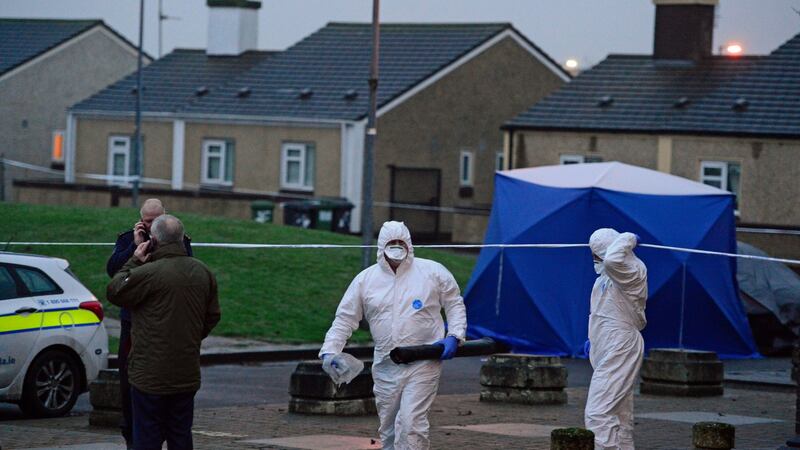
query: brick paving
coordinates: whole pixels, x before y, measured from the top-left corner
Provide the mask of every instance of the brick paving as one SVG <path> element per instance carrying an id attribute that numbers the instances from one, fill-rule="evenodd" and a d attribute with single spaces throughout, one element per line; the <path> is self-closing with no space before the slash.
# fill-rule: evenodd
<path id="1" fill-rule="evenodd" d="M 568 388 L 568 404 L 559 406 L 530 406 L 479 402 L 477 394 L 438 396 L 431 413 L 431 440 L 433 449 L 549 449 L 548 437 L 520 437 L 451 428 L 459 426 L 505 424 L 529 424 L 559 427 L 582 425 L 582 415 L 587 388 Z M 195 414 L 195 446 L 199 449 L 236 449 L 279 448 L 245 441 L 313 435 L 343 435 L 377 439 L 377 417 L 338 417 L 304 416 L 289 414 L 285 404 L 198 409 Z M 715 413 L 723 420 L 726 414 L 780 420 L 780 422 L 736 426 L 737 449 L 775 449 L 794 433 L 795 396 L 788 393 L 727 389 L 723 397 L 693 399 L 636 395 L 636 413 L 695 412 Z M 107 443 L 108 448 L 116 448 L 122 442 L 115 430 L 89 427 L 86 414 L 46 420 L 15 420 L 0 423 L 0 444 L 3 450 Z M 639 418 L 636 422 L 635 436 L 638 449 L 691 449 L 691 423 Z M 499 428 L 519 430 L 519 425 L 505 425 Z"/>

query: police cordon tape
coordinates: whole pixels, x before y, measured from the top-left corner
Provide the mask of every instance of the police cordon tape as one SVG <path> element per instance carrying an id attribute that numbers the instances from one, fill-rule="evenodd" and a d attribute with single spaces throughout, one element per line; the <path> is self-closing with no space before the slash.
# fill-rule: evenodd
<path id="1" fill-rule="evenodd" d="M 376 249 L 377 245 L 324 244 L 264 244 L 242 243 L 193 243 L 192 247 L 244 249 L 356 249 L 371 248 Z M 414 246 L 414 248 L 441 249 L 477 249 L 488 248 L 511 249 L 540 248 L 544 249 L 577 248 L 588 247 L 588 244 L 423 244 Z M 782 263 L 792 265 L 800 265 L 800 260 L 739 254 L 687 248 L 641 243 L 638 247 L 650 248 L 670 251 L 745 259 Z M 114 246 L 114 243 L 82 242 L 6 242 L 4 246 Z"/>

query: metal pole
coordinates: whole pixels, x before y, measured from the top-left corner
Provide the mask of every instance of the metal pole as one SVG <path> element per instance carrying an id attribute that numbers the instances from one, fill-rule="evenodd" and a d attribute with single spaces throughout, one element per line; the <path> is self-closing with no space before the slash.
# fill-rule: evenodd
<path id="1" fill-rule="evenodd" d="M 135 127 L 133 160 L 134 172 L 132 191 L 132 207 L 138 206 L 139 186 L 142 169 L 141 132 L 141 105 L 143 90 L 142 84 L 143 32 L 144 0 L 140 0 L 139 35 L 137 67 L 137 91 L 135 109 Z"/>
<path id="2" fill-rule="evenodd" d="M 5 157 L 4 153 L 0 155 L 0 201 L 5 201 Z"/>
<path id="3" fill-rule="evenodd" d="M 373 234 L 373 219 L 372 215 L 373 191 L 374 152 L 375 140 L 377 136 L 376 121 L 378 72 L 380 32 L 379 11 L 380 0 L 373 0 L 372 33 L 372 53 L 369 83 L 369 109 L 365 140 L 362 194 L 362 211 L 361 224 L 363 245 L 371 245 Z M 362 254 L 362 267 L 366 268 L 371 264 L 372 252 L 370 248 L 364 248 Z"/>
<path id="4" fill-rule="evenodd" d="M 162 0 L 158 0 L 158 58 L 160 59 L 162 55 L 162 24 L 165 17 L 162 12 Z"/>

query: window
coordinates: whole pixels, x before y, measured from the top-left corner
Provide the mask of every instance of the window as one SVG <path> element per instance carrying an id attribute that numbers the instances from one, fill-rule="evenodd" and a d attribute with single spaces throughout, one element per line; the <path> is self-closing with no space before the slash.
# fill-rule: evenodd
<path id="1" fill-rule="evenodd" d="M 53 132 L 51 160 L 54 162 L 61 163 L 64 161 L 64 130 L 57 130 Z"/>
<path id="2" fill-rule="evenodd" d="M 496 171 L 500 171 L 505 170 L 504 167 L 504 151 L 499 151 L 501 152 L 497 152 L 495 161 L 496 165 Z"/>
<path id="3" fill-rule="evenodd" d="M 37 269 L 30 267 L 15 267 L 15 271 L 30 294 L 35 295 L 46 295 L 62 293 L 63 291 L 46 275 Z"/>
<path id="4" fill-rule="evenodd" d="M 281 182 L 281 188 L 311 191 L 314 187 L 315 159 L 315 149 L 313 144 L 295 143 L 284 143 L 282 147 Z"/>
<path id="5" fill-rule="evenodd" d="M 460 161 L 459 178 L 461 186 L 472 186 L 473 182 L 473 152 L 467 151 L 461 151 L 460 156 Z"/>
<path id="6" fill-rule="evenodd" d="M 735 211 L 738 215 L 739 207 L 739 201 L 741 186 L 741 168 L 740 163 L 735 162 L 715 161 L 701 161 L 701 182 L 707 185 L 713 186 L 730 192 L 735 195 L 734 201 Z"/>
<path id="7" fill-rule="evenodd" d="M 130 177 L 134 172 L 132 166 L 133 162 L 131 156 L 131 138 L 128 136 L 111 136 L 109 139 L 108 152 L 108 176 L 109 174 L 108 184 L 125 184 L 129 183 Z"/>
<path id="8" fill-rule="evenodd" d="M 573 164 L 590 163 L 603 162 L 602 157 L 596 156 L 588 156 L 573 154 L 566 154 L 560 156 L 560 164 L 564 165 Z"/>
<path id="9" fill-rule="evenodd" d="M 10 271 L 5 267 L 0 267 L 0 300 L 15 298 L 19 297 L 16 283 L 12 277 Z"/>
<path id="10" fill-rule="evenodd" d="M 234 146 L 233 142 L 224 140 L 205 140 L 203 143 L 202 167 L 201 183 L 228 186 L 233 186 L 234 162 Z"/>

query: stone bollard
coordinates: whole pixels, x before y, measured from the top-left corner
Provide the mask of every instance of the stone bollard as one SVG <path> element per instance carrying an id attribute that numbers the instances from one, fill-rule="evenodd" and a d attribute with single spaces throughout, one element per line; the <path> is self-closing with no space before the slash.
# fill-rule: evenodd
<path id="1" fill-rule="evenodd" d="M 564 428 L 560 429 L 556 429 L 551 432 L 550 450 L 594 450 L 594 436 L 593 432 L 582 428 Z"/>
<path id="2" fill-rule="evenodd" d="M 692 429 L 693 447 L 701 449 L 719 449 L 728 450 L 734 448 L 735 434 L 735 427 L 729 424 L 714 422 L 700 422 L 694 424 Z"/>
<path id="3" fill-rule="evenodd" d="M 364 370 L 349 383 L 337 387 L 330 378 L 328 374 L 323 371 L 321 361 L 305 361 L 299 363 L 290 379 L 290 395 L 289 412 L 301 414 L 352 416 L 375 414 L 377 413 L 373 391 L 373 382 L 371 372 L 372 361 L 364 361 Z"/>
<path id="4" fill-rule="evenodd" d="M 795 342 L 792 354 L 792 378 L 795 382 L 797 386 L 795 392 L 796 398 L 795 402 L 796 406 L 795 419 L 795 436 L 787 441 L 785 446 L 780 449 L 793 449 L 800 448 L 800 369 L 800 340 Z"/>
<path id="5" fill-rule="evenodd" d="M 517 403 L 526 404 L 563 404 L 567 402 L 567 395 L 565 391 L 567 376 L 567 369 L 561 363 L 558 357 L 520 354 L 496 354 L 489 357 L 488 361 L 482 366 L 480 373 L 480 382 L 481 386 L 480 401 Z"/>
<path id="6" fill-rule="evenodd" d="M 696 397 L 713 396 L 721 396 L 723 392 L 723 364 L 714 352 L 677 349 L 652 349 L 648 358 L 644 360 L 641 371 L 642 380 L 640 390 L 642 394 Z"/>
<path id="7" fill-rule="evenodd" d="M 98 377 L 89 385 L 90 398 L 90 402 L 93 408 L 89 416 L 89 424 L 93 426 L 119 428 L 122 418 L 120 388 L 119 373 L 117 369 L 100 370 Z"/>

